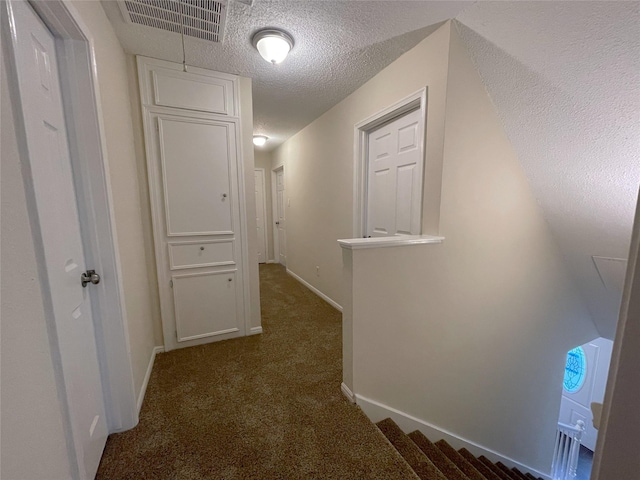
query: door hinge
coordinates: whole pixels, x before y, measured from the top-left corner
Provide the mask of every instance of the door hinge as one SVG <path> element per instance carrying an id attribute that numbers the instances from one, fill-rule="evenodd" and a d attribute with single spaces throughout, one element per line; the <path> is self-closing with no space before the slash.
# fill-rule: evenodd
<path id="1" fill-rule="evenodd" d="M 170 280 L 170 287 L 173 288 L 173 280 Z"/>

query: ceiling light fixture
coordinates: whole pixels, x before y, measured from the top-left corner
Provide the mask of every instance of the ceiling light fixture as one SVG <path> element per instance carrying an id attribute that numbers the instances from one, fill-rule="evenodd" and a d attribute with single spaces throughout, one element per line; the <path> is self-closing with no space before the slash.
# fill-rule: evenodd
<path id="1" fill-rule="evenodd" d="M 264 59 L 273 64 L 279 64 L 284 60 L 294 45 L 293 39 L 290 35 L 283 31 L 277 29 L 269 28 L 258 31 L 253 35 L 252 40 L 253 45 Z"/>
<path id="2" fill-rule="evenodd" d="M 253 137 L 253 141 L 254 145 L 259 146 L 263 146 L 265 145 L 267 140 L 268 140 L 268 137 L 263 135 L 254 135 Z"/>

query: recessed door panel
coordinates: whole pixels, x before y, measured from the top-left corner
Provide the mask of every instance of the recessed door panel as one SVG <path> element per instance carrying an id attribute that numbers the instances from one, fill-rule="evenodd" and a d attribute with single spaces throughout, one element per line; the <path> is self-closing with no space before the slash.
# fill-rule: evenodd
<path id="1" fill-rule="evenodd" d="M 238 332 L 237 320 L 236 285 L 235 271 L 230 271 L 199 273 L 173 276 L 174 301 L 177 336 L 178 342 L 193 340 L 201 338 Z"/>
<path id="2" fill-rule="evenodd" d="M 220 114 L 233 115 L 232 92 L 233 86 L 232 82 L 227 80 L 183 72 L 158 69 L 152 72 L 154 88 L 154 104 L 159 105 Z"/>
<path id="3" fill-rule="evenodd" d="M 234 256 L 233 239 L 223 241 L 183 242 L 168 244 L 169 251 L 170 267 L 173 270 L 211 266 L 230 265 L 234 265 Z"/>
<path id="4" fill-rule="evenodd" d="M 413 200 L 414 196 L 414 190 L 416 187 L 416 177 L 415 173 L 417 169 L 415 164 L 401 166 L 397 169 L 396 184 L 396 233 L 403 234 L 411 234 L 412 230 L 412 225 L 414 204 Z"/>
<path id="5" fill-rule="evenodd" d="M 204 123 L 193 119 L 159 118 L 159 135 L 166 221 L 168 236 L 233 234 L 231 202 L 231 184 L 229 163 L 232 157 L 229 150 L 230 144 L 230 130 L 227 124 Z"/>
<path id="6" fill-rule="evenodd" d="M 371 183 L 373 200 L 372 205 L 371 215 L 370 215 L 372 230 L 375 234 L 381 235 L 385 235 L 393 230 L 393 224 L 394 220 L 393 215 L 395 209 L 393 203 L 386 197 L 385 193 L 392 191 L 395 182 L 393 178 L 395 172 L 387 168 L 385 169 L 376 171 L 373 177 L 373 183 Z"/>

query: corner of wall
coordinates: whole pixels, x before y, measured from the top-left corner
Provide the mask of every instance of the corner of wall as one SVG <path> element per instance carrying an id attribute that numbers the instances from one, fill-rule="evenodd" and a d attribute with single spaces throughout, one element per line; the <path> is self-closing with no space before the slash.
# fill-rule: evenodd
<path id="1" fill-rule="evenodd" d="M 257 242 L 255 187 L 255 178 L 254 174 L 255 164 L 253 141 L 253 114 L 252 91 L 252 79 L 244 77 L 239 77 L 240 92 L 240 107 L 242 123 L 241 128 L 245 191 L 246 221 L 248 248 L 249 255 L 247 256 L 249 263 L 248 267 L 249 277 L 251 314 L 249 330 L 261 327 L 260 289 L 258 265 L 254 253 L 258 251 Z M 247 330 L 246 334 L 251 333 Z"/>

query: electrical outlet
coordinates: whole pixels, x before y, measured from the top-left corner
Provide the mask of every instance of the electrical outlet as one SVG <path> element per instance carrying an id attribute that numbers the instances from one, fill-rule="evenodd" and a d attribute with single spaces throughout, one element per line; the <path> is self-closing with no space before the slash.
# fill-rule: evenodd
<path id="1" fill-rule="evenodd" d="M 320 274 L 320 267 L 318 266 L 316 266 L 316 274 L 319 278 Z"/>

